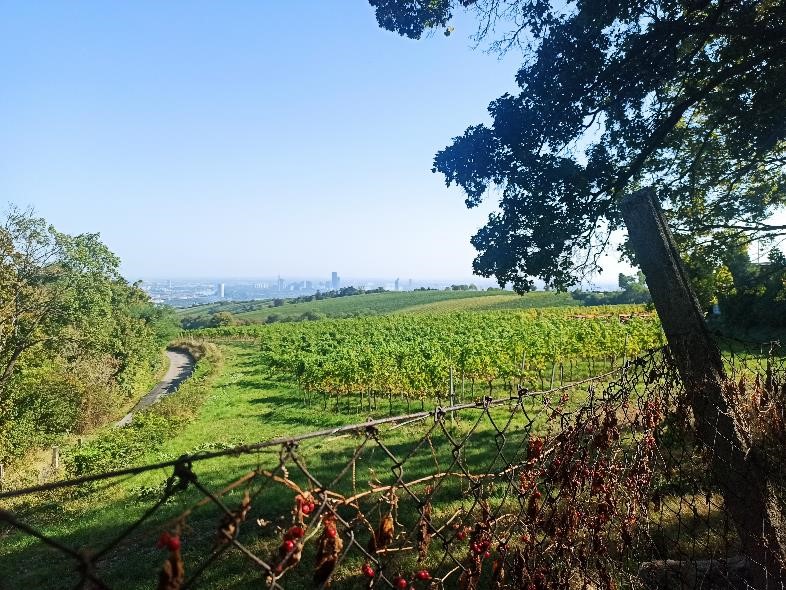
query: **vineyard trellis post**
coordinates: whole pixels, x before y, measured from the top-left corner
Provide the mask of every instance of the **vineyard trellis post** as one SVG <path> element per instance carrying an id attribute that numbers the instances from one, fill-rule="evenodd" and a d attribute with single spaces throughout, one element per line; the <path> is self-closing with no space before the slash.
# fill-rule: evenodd
<path id="1" fill-rule="evenodd" d="M 698 439 L 710 453 L 710 469 L 715 484 L 719 488 L 739 534 L 743 552 L 750 559 L 749 583 L 758 590 L 782 589 L 786 583 L 786 520 L 776 497 L 763 460 L 755 445 L 751 442 L 724 393 L 726 376 L 720 351 L 710 335 L 702 312 L 683 265 L 654 190 L 647 187 L 628 196 L 621 201 L 621 212 L 628 230 L 630 243 L 644 275 L 692 410 Z"/>

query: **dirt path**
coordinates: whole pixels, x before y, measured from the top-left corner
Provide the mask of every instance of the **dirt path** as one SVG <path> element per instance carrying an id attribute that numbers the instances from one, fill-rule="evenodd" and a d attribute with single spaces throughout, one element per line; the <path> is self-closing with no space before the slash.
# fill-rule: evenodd
<path id="1" fill-rule="evenodd" d="M 169 368 L 161 381 L 148 393 L 140 399 L 130 412 L 117 423 L 117 426 L 125 426 L 130 423 L 135 413 L 157 402 L 162 398 L 176 391 L 179 385 L 190 376 L 193 371 L 195 363 L 191 355 L 184 351 L 179 349 L 170 349 L 165 352 L 169 360 Z"/>

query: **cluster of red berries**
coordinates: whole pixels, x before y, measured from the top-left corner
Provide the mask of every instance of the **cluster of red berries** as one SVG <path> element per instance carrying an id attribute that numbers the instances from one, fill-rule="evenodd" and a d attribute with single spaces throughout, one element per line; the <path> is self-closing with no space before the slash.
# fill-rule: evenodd
<path id="1" fill-rule="evenodd" d="M 363 575 L 369 578 L 373 578 L 375 576 L 375 572 L 371 565 L 367 563 L 364 563 L 361 569 Z"/>
<path id="2" fill-rule="evenodd" d="M 299 495 L 296 499 L 296 503 L 299 511 L 304 515 L 309 515 L 315 508 L 315 504 L 313 500 L 309 498 Z"/>
<path id="3" fill-rule="evenodd" d="M 479 540 L 471 543 L 470 548 L 474 554 L 479 555 L 483 554 L 483 557 L 487 559 L 491 557 L 491 553 L 489 550 L 492 543 L 488 540 Z"/>
<path id="4" fill-rule="evenodd" d="M 337 535 L 337 531 L 336 527 L 335 518 L 331 517 L 326 517 L 323 522 L 324 528 L 324 533 L 327 537 L 331 538 L 335 538 Z"/>
<path id="5" fill-rule="evenodd" d="M 291 527 L 287 532 L 281 546 L 282 553 L 289 554 L 296 548 L 296 540 L 302 538 L 305 534 L 303 527 L 296 525 Z"/>
<path id="6" fill-rule="evenodd" d="M 180 539 L 178 535 L 172 535 L 168 532 L 164 531 L 160 536 L 157 542 L 157 548 L 166 548 L 170 551 L 174 552 L 179 550 L 181 545 Z"/>
<path id="7" fill-rule="evenodd" d="M 415 575 L 416 579 L 424 581 L 427 581 L 432 579 L 432 577 L 428 571 L 429 570 L 422 569 L 424 570 L 419 570 Z"/>

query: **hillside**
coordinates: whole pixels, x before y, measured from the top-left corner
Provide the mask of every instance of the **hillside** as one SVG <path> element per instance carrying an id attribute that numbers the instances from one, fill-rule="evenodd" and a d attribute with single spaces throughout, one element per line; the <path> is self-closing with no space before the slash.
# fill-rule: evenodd
<path id="1" fill-rule="evenodd" d="M 275 306 L 271 300 L 244 302 L 227 302 L 198 306 L 178 311 L 179 318 L 198 322 L 207 322 L 212 314 L 220 312 L 230 312 L 238 322 L 259 323 L 304 319 L 337 318 L 404 313 L 443 313 L 457 311 L 482 311 L 582 305 L 566 293 L 538 292 L 519 295 L 510 292 L 490 291 L 412 291 L 400 292 L 371 293 L 303 302 L 284 300 L 282 305 Z"/>

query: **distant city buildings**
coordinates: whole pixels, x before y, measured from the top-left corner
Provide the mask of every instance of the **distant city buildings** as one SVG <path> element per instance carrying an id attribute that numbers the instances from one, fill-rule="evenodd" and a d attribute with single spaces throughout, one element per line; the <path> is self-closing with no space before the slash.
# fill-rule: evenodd
<path id="1" fill-rule="evenodd" d="M 202 279 L 182 279 L 172 280 L 167 278 L 142 282 L 142 289 L 150 295 L 152 302 L 170 305 L 177 307 L 188 307 L 193 305 L 220 302 L 245 301 L 298 297 L 312 295 L 318 291 L 324 292 L 341 290 L 343 281 L 344 286 L 371 291 L 381 288 L 390 291 L 410 291 L 416 288 L 430 288 L 441 289 L 462 281 L 434 280 L 404 280 L 400 279 L 370 278 L 341 279 L 334 270 L 327 279 L 318 280 L 301 277 L 290 279 L 280 277 L 263 279 L 257 278 L 244 280 L 209 277 Z"/>

